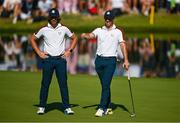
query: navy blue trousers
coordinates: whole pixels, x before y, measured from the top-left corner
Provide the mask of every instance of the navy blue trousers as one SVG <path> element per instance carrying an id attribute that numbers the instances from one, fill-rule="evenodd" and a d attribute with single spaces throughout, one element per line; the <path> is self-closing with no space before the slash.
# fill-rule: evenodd
<path id="1" fill-rule="evenodd" d="M 111 102 L 111 89 L 110 91 L 111 81 L 115 70 L 116 64 L 116 57 L 105 57 L 97 56 L 95 62 L 95 68 L 101 82 L 102 91 L 101 92 L 101 98 L 99 108 L 106 109 L 108 108 Z"/>
<path id="2" fill-rule="evenodd" d="M 60 57 L 54 56 L 56 57 L 50 56 L 49 57 L 43 60 L 43 66 L 42 77 L 40 93 L 40 102 L 39 106 L 41 107 L 45 107 L 46 105 L 48 94 L 49 88 L 52 78 L 54 70 L 55 70 L 56 75 L 58 82 L 60 90 L 60 92 L 62 100 L 63 107 L 66 108 L 70 107 L 69 102 L 68 86 L 67 83 L 67 73 L 66 64 L 67 64 L 66 60 Z"/>

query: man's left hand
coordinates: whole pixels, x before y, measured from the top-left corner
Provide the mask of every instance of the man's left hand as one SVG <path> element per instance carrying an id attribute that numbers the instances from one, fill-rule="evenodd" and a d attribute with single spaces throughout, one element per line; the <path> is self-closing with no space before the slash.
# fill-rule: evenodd
<path id="1" fill-rule="evenodd" d="M 64 57 L 65 58 L 70 56 L 71 54 L 72 53 L 68 50 L 66 51 L 65 51 L 62 57 Z"/>

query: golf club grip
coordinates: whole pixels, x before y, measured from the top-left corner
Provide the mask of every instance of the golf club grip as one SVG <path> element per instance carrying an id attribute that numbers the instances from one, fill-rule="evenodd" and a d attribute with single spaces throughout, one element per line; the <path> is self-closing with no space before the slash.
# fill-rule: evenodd
<path id="1" fill-rule="evenodd" d="M 127 72 L 128 80 L 130 80 L 130 71 L 128 70 Z"/>

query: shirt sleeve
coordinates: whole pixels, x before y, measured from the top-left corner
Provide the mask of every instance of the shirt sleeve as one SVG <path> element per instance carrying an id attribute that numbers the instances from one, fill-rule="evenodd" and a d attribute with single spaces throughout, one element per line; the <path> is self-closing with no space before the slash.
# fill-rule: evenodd
<path id="1" fill-rule="evenodd" d="M 95 37 L 97 37 L 99 32 L 99 28 L 97 28 L 91 32 L 93 33 Z"/>
<path id="2" fill-rule="evenodd" d="M 118 41 L 119 43 L 124 42 L 123 34 L 122 31 L 118 30 L 119 31 L 118 35 L 117 39 L 118 37 Z"/>
<path id="3" fill-rule="evenodd" d="M 36 33 L 34 33 L 34 34 L 36 38 L 41 38 L 39 37 L 43 36 L 43 29 L 41 29 Z"/>
<path id="4" fill-rule="evenodd" d="M 66 26 L 65 31 L 67 36 L 70 37 L 75 33 L 72 33 Z"/>

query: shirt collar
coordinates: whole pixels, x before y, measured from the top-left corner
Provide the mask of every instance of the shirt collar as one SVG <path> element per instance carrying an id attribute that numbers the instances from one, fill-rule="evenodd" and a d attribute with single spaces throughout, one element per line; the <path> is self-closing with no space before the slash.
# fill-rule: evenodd
<path id="1" fill-rule="evenodd" d="M 47 26 L 50 28 L 56 29 L 62 26 L 59 22 L 58 25 L 54 28 L 52 27 L 50 23 L 49 22 Z"/>
<path id="2" fill-rule="evenodd" d="M 114 25 L 110 28 L 109 29 L 105 26 L 102 27 L 102 29 L 109 30 L 115 29 L 116 27 L 116 25 L 112 24 Z"/>

